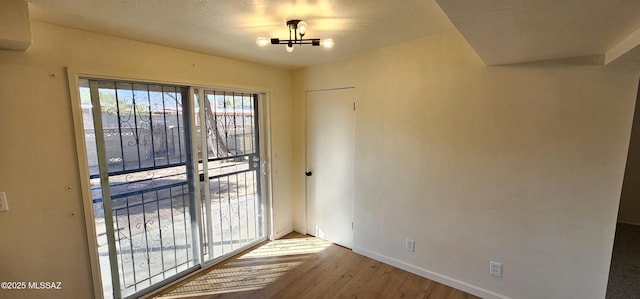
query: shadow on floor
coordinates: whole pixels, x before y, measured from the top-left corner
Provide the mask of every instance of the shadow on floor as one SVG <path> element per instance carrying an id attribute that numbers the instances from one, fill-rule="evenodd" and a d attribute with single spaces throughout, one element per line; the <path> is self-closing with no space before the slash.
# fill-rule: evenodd
<path id="1" fill-rule="evenodd" d="M 606 297 L 608 299 L 617 299 L 640 298 L 640 226 L 618 223 L 616 229 L 614 244 Z"/>
<path id="2" fill-rule="evenodd" d="M 164 299 L 209 296 L 230 293 L 239 293 L 258 290 L 262 289 L 269 285 L 311 258 L 317 253 L 332 245 L 330 242 L 297 234 L 267 243 L 233 258 L 228 261 L 216 266 L 205 273 L 156 298 Z"/>

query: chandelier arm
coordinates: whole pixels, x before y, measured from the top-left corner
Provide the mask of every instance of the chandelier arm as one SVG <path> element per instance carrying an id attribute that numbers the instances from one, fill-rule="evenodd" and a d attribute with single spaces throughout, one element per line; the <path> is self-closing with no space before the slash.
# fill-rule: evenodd
<path id="1" fill-rule="evenodd" d="M 311 44 L 315 46 L 320 44 L 320 39 L 306 39 L 290 40 L 272 39 L 270 43 L 276 45 L 281 44 L 285 44 L 287 45 L 291 43 L 292 44 L 302 45 L 305 44 Z"/>
<path id="2" fill-rule="evenodd" d="M 278 38 L 271 38 L 269 42 L 273 45 L 287 45 L 287 47 L 292 49 L 293 45 L 302 45 L 309 44 L 313 46 L 320 46 L 322 40 L 318 39 L 304 39 L 305 32 L 298 33 L 298 25 L 301 20 L 288 20 L 287 24 L 289 31 L 289 40 L 282 40 Z M 331 47 L 330 45 L 326 47 Z M 306 22 L 305 25 L 306 28 Z"/>

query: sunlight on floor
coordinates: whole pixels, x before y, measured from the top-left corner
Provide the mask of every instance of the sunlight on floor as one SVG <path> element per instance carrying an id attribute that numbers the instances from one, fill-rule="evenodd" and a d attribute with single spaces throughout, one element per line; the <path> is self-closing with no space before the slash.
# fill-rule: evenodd
<path id="1" fill-rule="evenodd" d="M 304 254 L 316 253 L 321 251 L 333 244 L 329 242 L 318 238 L 306 237 L 308 238 L 279 239 L 266 244 L 238 258 L 238 260 L 250 258 L 265 257 L 282 256 Z"/>
<path id="2" fill-rule="evenodd" d="M 207 272 L 169 292 L 155 298 L 179 298 L 237 292 L 261 289 L 278 279 L 308 259 L 314 254 L 322 251 L 333 244 L 331 242 L 311 237 L 303 237 L 277 240 L 267 243 Z"/>

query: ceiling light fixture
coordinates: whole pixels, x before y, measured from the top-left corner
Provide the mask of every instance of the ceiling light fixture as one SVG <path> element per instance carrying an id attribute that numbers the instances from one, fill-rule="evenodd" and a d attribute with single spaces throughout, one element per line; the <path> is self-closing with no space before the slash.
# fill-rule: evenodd
<path id="1" fill-rule="evenodd" d="M 301 20 L 290 20 L 286 22 L 289 32 L 289 39 L 285 40 L 282 40 L 278 38 L 272 38 L 270 39 L 262 37 L 257 38 L 256 43 L 259 47 L 263 47 L 270 44 L 275 45 L 286 45 L 286 51 L 291 53 L 294 49 L 294 45 L 299 45 L 310 44 L 313 46 L 321 46 L 327 48 L 332 48 L 335 42 L 331 39 L 302 39 L 306 33 L 308 26 L 306 22 Z"/>

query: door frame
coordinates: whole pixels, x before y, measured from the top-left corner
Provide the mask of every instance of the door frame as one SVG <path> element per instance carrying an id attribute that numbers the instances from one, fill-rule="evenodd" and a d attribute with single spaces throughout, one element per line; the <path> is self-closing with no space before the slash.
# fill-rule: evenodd
<path id="1" fill-rule="evenodd" d="M 270 106 L 271 102 L 270 97 L 271 91 L 264 88 L 227 86 L 223 87 L 200 83 L 179 80 L 161 80 L 145 74 L 123 73 L 105 70 L 79 69 L 67 66 L 66 71 L 72 117 L 77 162 L 85 230 L 87 242 L 93 292 L 94 298 L 103 298 L 102 278 L 96 232 L 90 181 L 89 176 L 87 152 L 79 87 L 79 80 L 84 77 L 99 80 L 108 80 L 142 82 L 153 84 L 163 84 L 183 86 L 190 90 L 194 88 L 208 88 L 222 90 L 232 90 L 259 94 L 260 133 L 260 150 L 262 154 L 264 163 L 261 173 L 262 193 L 264 197 L 265 213 L 265 237 L 273 240 L 273 215 L 271 162 L 272 158 Z M 181 276 L 171 278 L 135 294 L 137 296 L 154 293 L 164 289 L 171 283 L 187 278 L 194 274 L 205 270 L 219 262 L 203 264 L 201 252 L 196 270 L 188 270 Z M 202 230 L 200 216 L 198 212 L 198 231 Z M 199 188 L 195 188 L 195 191 L 199 197 Z M 197 209 L 201 208 L 199 203 Z M 194 146 L 193 150 L 197 150 Z"/>
<path id="2" fill-rule="evenodd" d="M 312 92 L 335 91 L 353 89 L 354 114 L 353 119 L 354 122 L 353 127 L 353 143 L 354 171 L 352 180 L 353 190 L 353 195 L 351 200 L 352 241 L 352 247 L 354 247 L 353 242 L 353 233 L 354 229 L 355 203 L 356 194 L 355 185 L 355 136 L 357 128 L 356 129 L 357 95 L 355 86 L 344 86 L 346 87 L 341 87 L 305 90 L 304 110 L 305 114 L 304 118 L 305 122 L 304 135 L 305 150 L 304 155 L 304 172 L 308 172 L 308 152 L 310 136 L 308 134 L 309 125 L 308 114 L 308 93 Z M 305 176 L 304 183 L 304 190 L 305 194 L 304 205 L 304 209 L 305 233 L 308 234 L 314 230 L 309 228 L 309 217 L 308 212 L 309 208 L 308 187 L 308 181 Z"/>

